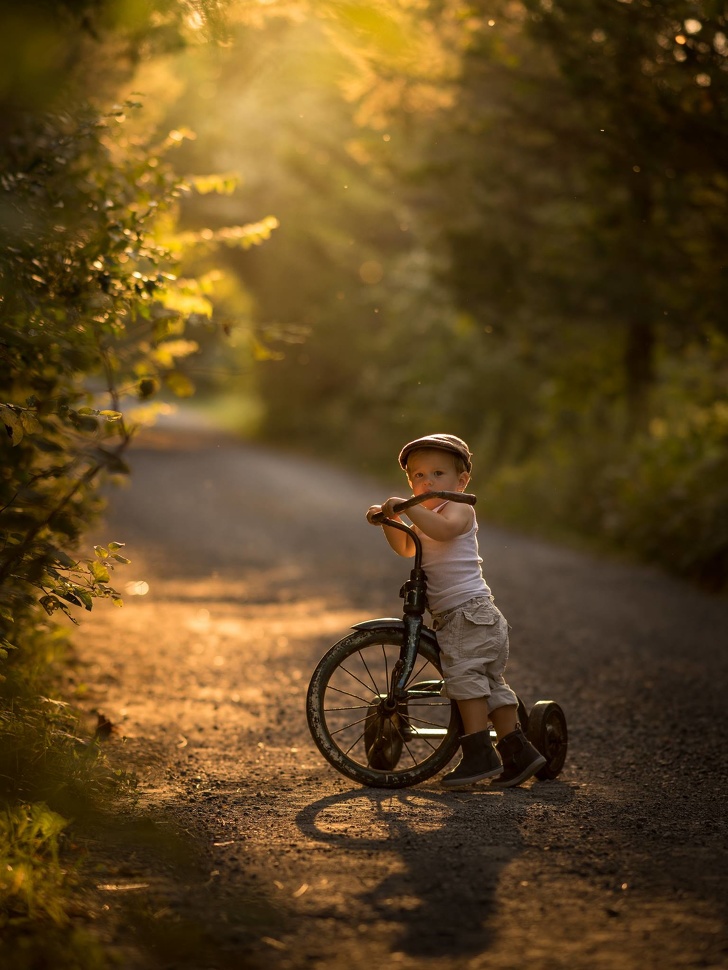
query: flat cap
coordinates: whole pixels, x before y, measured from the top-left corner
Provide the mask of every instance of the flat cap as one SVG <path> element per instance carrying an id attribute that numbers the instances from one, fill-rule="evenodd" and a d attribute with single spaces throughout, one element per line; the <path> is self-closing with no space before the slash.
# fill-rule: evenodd
<path id="1" fill-rule="evenodd" d="M 413 451 L 421 449 L 439 449 L 454 454 L 463 460 L 468 474 L 472 469 L 472 455 L 466 443 L 461 439 L 453 435 L 437 433 L 416 439 L 406 444 L 402 449 L 399 455 L 399 462 L 402 468 L 406 470 L 408 457 Z"/>

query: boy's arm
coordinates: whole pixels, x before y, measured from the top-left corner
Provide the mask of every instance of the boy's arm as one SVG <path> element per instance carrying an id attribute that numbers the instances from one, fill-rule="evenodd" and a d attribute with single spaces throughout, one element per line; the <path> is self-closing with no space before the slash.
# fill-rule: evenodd
<path id="1" fill-rule="evenodd" d="M 427 536 L 437 541 L 448 541 L 468 531 L 473 521 L 473 512 L 471 506 L 453 502 L 449 502 L 438 512 L 430 510 L 420 505 L 408 509 L 407 514 L 413 523 Z"/>
<path id="2" fill-rule="evenodd" d="M 407 534 L 396 529 L 384 525 L 382 527 L 386 538 L 391 548 L 399 555 L 405 557 L 412 557 L 415 552 L 414 542 Z M 367 520 L 372 524 L 380 524 L 372 521 L 372 516 L 378 513 L 384 513 L 386 517 L 400 522 L 400 516 L 391 511 L 391 506 L 405 500 L 397 497 L 389 499 L 384 505 L 371 506 L 367 513 Z"/>

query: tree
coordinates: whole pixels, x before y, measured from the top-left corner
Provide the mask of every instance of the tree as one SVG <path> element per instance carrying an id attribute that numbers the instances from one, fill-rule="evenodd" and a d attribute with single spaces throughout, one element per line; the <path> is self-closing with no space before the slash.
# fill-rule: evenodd
<path id="1" fill-rule="evenodd" d="M 649 414 L 646 396 L 655 378 L 656 359 L 661 341 L 686 343 L 724 327 L 725 277 L 718 254 L 725 251 L 726 151 L 724 132 L 727 113 L 726 20 L 722 5 L 701 2 L 668 4 L 529 0 L 520 7 L 505 6 L 492 17 L 480 6 L 480 19 L 468 42 L 458 100 L 458 134 L 448 155 L 447 197 L 458 199 L 456 223 L 449 228 L 452 285 L 462 307 L 498 327 L 528 316 L 538 332 L 545 320 L 580 315 L 589 331 L 597 325 L 622 336 L 622 392 L 630 431 L 645 427 Z"/>
<path id="2" fill-rule="evenodd" d="M 83 97 L 83 71 L 78 65 L 67 85 L 56 91 L 50 88 L 62 59 L 60 55 L 47 66 L 21 75 L 12 128 L 2 150 L 0 281 L 0 420 L 5 431 L 0 479 L 0 637 L 4 651 L 23 642 L 22 629 L 38 623 L 38 607 L 50 616 L 59 610 L 73 618 L 72 606 L 90 609 L 95 595 L 121 600 L 111 583 L 111 568 L 124 560 L 118 543 L 97 547 L 91 558 L 77 558 L 78 544 L 100 506 L 97 489 L 105 476 L 127 472 L 123 457 L 140 417 L 128 404 L 129 398 L 147 406 L 161 388 L 184 397 L 195 389 L 178 363 L 198 349 L 186 331 L 214 328 L 209 280 L 182 277 L 180 269 L 189 250 L 219 243 L 248 247 L 266 239 L 276 224 L 274 219 L 214 231 L 178 233 L 176 225 L 181 197 L 195 190 L 227 189 L 227 178 L 184 179 L 174 171 L 167 156 L 186 136 L 178 129 L 163 138 L 130 120 L 143 106 L 133 100 L 99 109 Z M 93 62 L 100 50 L 129 49 L 129 38 L 143 36 L 145 21 L 123 21 L 115 4 L 54 6 L 50 36 L 66 56 Z M 161 4 L 146 39 L 156 40 L 160 22 L 179 40 L 183 14 L 176 5 Z M 20 46 L 29 43 L 28 25 L 21 11 L 6 35 L 16 36 Z M 95 93 L 101 102 L 114 85 Z"/>

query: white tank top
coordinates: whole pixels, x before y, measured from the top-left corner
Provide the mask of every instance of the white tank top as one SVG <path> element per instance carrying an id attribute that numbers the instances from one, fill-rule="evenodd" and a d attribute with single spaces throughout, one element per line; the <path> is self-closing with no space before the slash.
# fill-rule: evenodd
<path id="1" fill-rule="evenodd" d="M 483 577 L 477 539 L 478 526 L 474 511 L 471 507 L 472 524 L 469 530 L 449 541 L 437 541 L 425 535 L 415 527 L 423 548 L 423 567 L 427 577 L 428 607 L 431 612 L 443 612 L 453 609 L 478 595 L 490 595 L 490 590 Z M 438 512 L 447 502 L 433 510 Z"/>

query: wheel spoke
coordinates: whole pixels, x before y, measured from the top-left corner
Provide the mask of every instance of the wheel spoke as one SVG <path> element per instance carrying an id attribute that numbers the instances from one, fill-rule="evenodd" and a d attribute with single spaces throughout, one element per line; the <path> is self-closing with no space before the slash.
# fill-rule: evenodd
<path id="1" fill-rule="evenodd" d="M 402 738 L 403 743 L 410 757 L 415 764 L 418 764 L 418 759 L 413 755 L 407 740 L 405 737 L 400 734 Z M 420 741 L 424 741 L 426 745 L 428 745 L 430 749 L 435 750 L 436 746 L 431 743 L 428 738 L 424 738 L 418 735 L 417 740 Z M 423 760 L 421 757 L 419 760 Z"/>
<path id="2" fill-rule="evenodd" d="M 340 707 L 324 707 L 324 713 L 328 713 L 348 711 L 368 710 L 369 705 L 362 706 Z"/>
<path id="3" fill-rule="evenodd" d="M 410 682 L 417 679 L 422 671 L 426 668 L 429 662 L 426 658 L 422 665 L 417 672 L 413 672 L 409 679 Z"/>
<path id="4" fill-rule="evenodd" d="M 424 726 L 440 727 L 444 726 L 441 721 L 434 721 L 414 716 L 413 716 L 408 712 L 407 716 L 407 720 L 410 722 L 415 721 Z"/>
<path id="5" fill-rule="evenodd" d="M 337 729 L 330 732 L 332 737 L 343 732 L 352 728 L 362 723 L 366 723 L 366 718 L 367 717 L 352 721 L 348 723 L 342 727 Z M 364 737 L 363 732 L 360 736 L 359 740 Z M 353 747 L 358 742 L 354 742 Z"/>
<path id="6" fill-rule="evenodd" d="M 368 684 L 367 684 L 342 664 L 339 668 L 342 671 L 346 673 L 355 680 L 366 690 L 371 690 Z M 374 689 L 372 692 L 373 696 L 379 696 L 379 692 L 376 688 L 376 684 L 374 684 Z"/>
<path id="7" fill-rule="evenodd" d="M 368 674 L 373 686 L 375 696 L 378 696 L 381 692 L 378 687 L 364 658 L 360 649 L 358 652 L 361 661 Z"/>
<path id="8" fill-rule="evenodd" d="M 414 733 L 416 734 L 410 735 L 409 740 L 411 741 L 414 739 L 425 744 L 432 750 L 436 750 L 439 746 L 432 743 L 432 742 L 428 736 Z M 435 727 L 439 728 L 442 727 L 445 731 L 445 726 L 434 722 L 429 722 Z M 407 741 L 402 735 L 402 738 L 409 751 L 409 747 L 407 745 Z"/>
<path id="9" fill-rule="evenodd" d="M 348 756 L 353 749 L 364 737 L 364 731 L 359 736 L 345 752 Z"/>
<path id="10" fill-rule="evenodd" d="M 344 690 L 333 685 L 327 685 L 327 690 L 335 691 L 346 696 L 351 697 L 362 702 L 365 706 L 369 706 L 371 704 L 371 700 L 367 698 L 363 698 L 358 695 L 352 693 Z"/>

